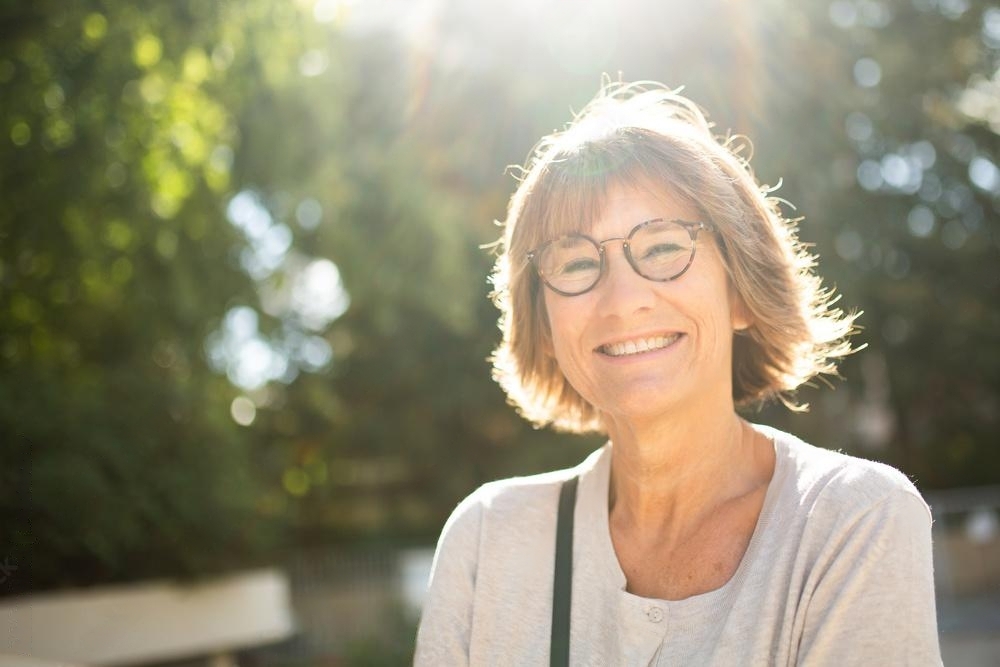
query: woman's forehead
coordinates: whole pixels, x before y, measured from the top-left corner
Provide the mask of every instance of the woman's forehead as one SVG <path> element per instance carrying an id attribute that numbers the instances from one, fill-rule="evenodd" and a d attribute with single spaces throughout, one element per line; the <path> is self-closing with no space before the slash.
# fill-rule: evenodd
<path id="1" fill-rule="evenodd" d="M 672 219 L 694 220 L 700 216 L 692 203 L 677 195 L 672 187 L 663 183 L 656 183 L 647 178 L 629 180 L 619 179 L 603 183 L 596 187 L 579 188 L 578 192 L 566 192 L 554 198 L 551 213 L 543 223 L 543 236 L 547 239 L 574 233 L 591 234 L 596 228 L 612 224 L 638 224 L 652 218 L 662 217 Z"/>

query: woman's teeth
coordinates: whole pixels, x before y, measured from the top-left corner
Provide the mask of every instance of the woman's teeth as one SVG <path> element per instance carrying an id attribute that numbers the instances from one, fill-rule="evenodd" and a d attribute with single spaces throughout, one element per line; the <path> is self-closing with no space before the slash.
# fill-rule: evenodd
<path id="1" fill-rule="evenodd" d="M 680 334 L 674 334 L 669 336 L 658 336 L 604 345 L 597 349 L 603 353 L 613 357 L 617 357 L 637 354 L 663 348 L 676 341 Z"/>

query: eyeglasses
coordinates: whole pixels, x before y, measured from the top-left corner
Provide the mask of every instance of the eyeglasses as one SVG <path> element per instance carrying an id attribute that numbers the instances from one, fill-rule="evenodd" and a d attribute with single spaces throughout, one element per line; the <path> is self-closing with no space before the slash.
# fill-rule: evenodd
<path id="1" fill-rule="evenodd" d="M 605 270 L 605 244 L 614 241 L 621 241 L 625 256 L 637 274 L 651 281 L 664 282 L 674 280 L 686 272 L 694 260 L 698 233 L 703 229 L 713 233 L 716 229 L 707 223 L 654 219 L 637 224 L 625 237 L 613 237 L 599 242 L 584 234 L 571 234 L 548 241 L 535 250 L 528 253 L 528 260 L 533 263 L 541 280 L 556 293 L 567 296 L 581 295 L 593 289 L 598 283 Z"/>

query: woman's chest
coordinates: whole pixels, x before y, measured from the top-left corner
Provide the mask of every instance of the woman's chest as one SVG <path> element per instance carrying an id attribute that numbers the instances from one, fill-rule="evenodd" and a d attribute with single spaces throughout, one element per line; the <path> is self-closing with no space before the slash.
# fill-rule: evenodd
<path id="1" fill-rule="evenodd" d="M 616 531 L 612 521 L 611 536 L 618 561 L 626 577 L 628 591 L 638 596 L 668 600 L 680 600 L 719 589 L 729 581 L 740 567 L 754 534 L 763 501 L 762 494 L 759 499 L 714 513 L 699 525 L 697 529 L 678 538 L 657 540 L 641 535 L 630 535 L 623 531 Z"/>

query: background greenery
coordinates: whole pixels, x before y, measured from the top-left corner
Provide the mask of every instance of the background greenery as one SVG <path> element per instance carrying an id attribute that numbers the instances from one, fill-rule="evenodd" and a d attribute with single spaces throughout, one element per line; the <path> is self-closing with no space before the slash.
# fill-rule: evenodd
<path id="1" fill-rule="evenodd" d="M 495 239 L 513 181 L 504 168 L 523 161 L 537 137 L 561 125 L 595 93 L 602 72 L 683 86 L 717 123 L 754 139 L 756 172 L 804 217 L 801 234 L 822 255 L 821 272 L 850 309 L 863 309 L 865 351 L 848 360 L 834 391 L 805 389 L 812 412 L 795 416 L 773 406 L 751 415 L 812 441 L 897 464 L 924 489 L 995 483 L 1000 479 L 1000 136 L 1000 8 L 966 0 L 707 1 L 538 3 L 392 2 L 226 0 L 137 3 L 118 0 L 0 2 L 0 558 L 19 566 L 0 594 L 165 575 L 188 576 L 254 564 L 301 545 L 430 545 L 454 504 L 484 480 L 573 464 L 597 442 L 531 430 L 506 405 L 484 361 L 499 337 L 485 279 L 492 259 L 480 246 Z"/>

